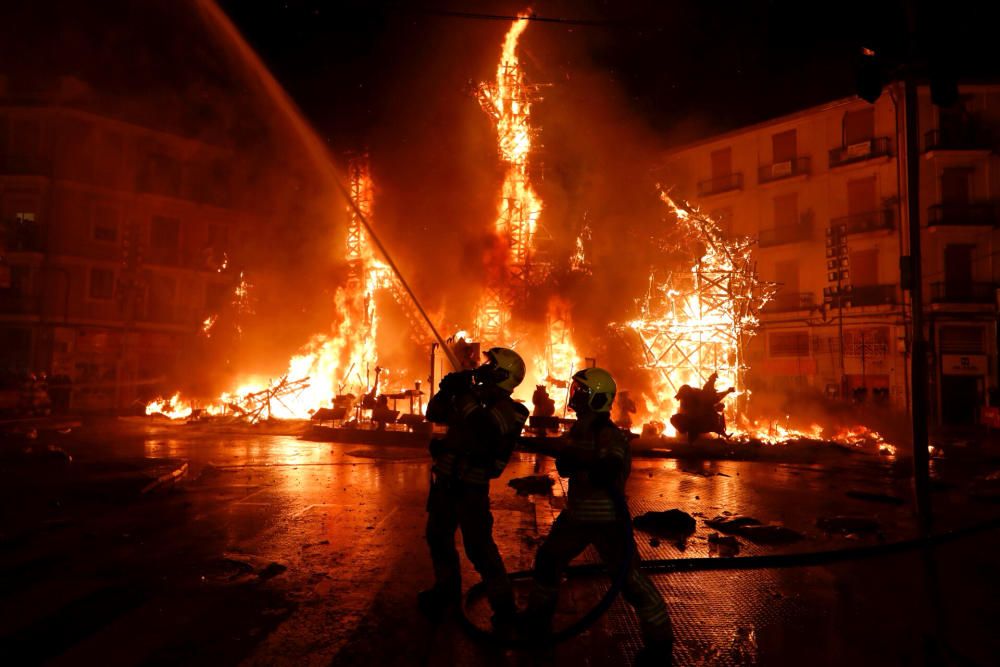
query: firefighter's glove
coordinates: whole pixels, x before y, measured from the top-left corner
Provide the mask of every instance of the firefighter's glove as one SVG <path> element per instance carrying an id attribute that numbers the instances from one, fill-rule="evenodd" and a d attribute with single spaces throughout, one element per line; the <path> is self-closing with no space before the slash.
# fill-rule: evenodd
<path id="1" fill-rule="evenodd" d="M 439 386 L 440 390 L 455 394 L 461 393 L 470 389 L 472 385 L 473 376 L 471 371 L 457 371 L 445 375 L 441 380 Z"/>

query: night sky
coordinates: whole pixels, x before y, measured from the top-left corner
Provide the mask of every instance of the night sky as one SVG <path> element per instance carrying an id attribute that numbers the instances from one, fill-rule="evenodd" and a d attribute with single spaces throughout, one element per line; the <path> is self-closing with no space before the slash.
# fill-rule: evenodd
<path id="1" fill-rule="evenodd" d="M 854 64 L 861 46 L 875 48 L 891 66 L 903 54 L 905 18 L 902 1 L 837 2 L 692 0 L 661 2 L 585 0 L 575 2 L 544 0 L 531 6 L 538 17 L 558 20 L 535 23 L 523 41 L 535 79 L 561 83 L 588 69 L 619 90 L 630 110 L 668 143 L 748 123 L 854 93 Z M 502 18 L 526 7 L 512 2 L 448 2 L 439 0 L 408 2 L 324 2 L 320 0 L 273 0 L 254 2 L 223 0 L 222 5 L 326 137 L 335 144 L 354 141 L 379 127 L 395 111 L 400 80 L 448 61 L 471 77 L 487 75 L 508 22 Z M 964 1 L 919 4 L 921 56 L 942 63 L 968 79 L 988 75 L 998 62 L 995 44 L 996 11 L 987 3 Z"/>

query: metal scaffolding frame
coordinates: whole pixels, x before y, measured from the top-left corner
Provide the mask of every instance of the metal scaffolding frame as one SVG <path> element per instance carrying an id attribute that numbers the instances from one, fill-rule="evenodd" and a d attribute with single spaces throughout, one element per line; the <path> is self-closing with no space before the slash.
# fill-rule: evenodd
<path id="1" fill-rule="evenodd" d="M 712 220 L 695 209 L 674 204 L 685 247 L 706 249 L 703 255 L 694 258 L 690 271 L 668 273 L 662 281 L 657 281 L 655 273 L 650 276 L 648 289 L 641 305 L 640 317 L 627 326 L 638 334 L 644 356 L 644 366 L 658 376 L 675 394 L 682 384 L 695 382 L 702 383 L 714 372 L 729 376 L 739 392 L 745 387 L 746 347 L 758 328 L 760 309 L 774 294 L 775 284 L 760 280 L 750 252 L 754 240 L 747 238 L 727 240 Z"/>

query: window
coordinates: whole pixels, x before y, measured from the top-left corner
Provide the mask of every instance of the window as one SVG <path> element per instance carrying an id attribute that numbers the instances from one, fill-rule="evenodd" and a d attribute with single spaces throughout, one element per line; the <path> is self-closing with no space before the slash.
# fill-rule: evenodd
<path id="1" fill-rule="evenodd" d="M 36 222 L 36 215 L 33 211 L 21 210 L 16 210 L 11 215 L 12 226 L 9 231 L 10 237 L 8 242 L 10 250 L 29 251 L 36 251 L 40 249 L 41 239 L 39 228 Z"/>
<path id="2" fill-rule="evenodd" d="M 946 168 L 942 170 L 941 181 L 941 191 L 942 203 L 950 205 L 956 205 L 960 206 L 969 204 L 970 200 L 970 182 L 971 168 L 959 167 L 957 168 Z"/>
<path id="3" fill-rule="evenodd" d="M 776 228 L 796 226 L 799 222 L 797 203 L 797 193 L 782 195 L 774 198 L 774 223 Z"/>
<path id="4" fill-rule="evenodd" d="M 773 163 L 780 163 L 794 161 L 797 156 L 797 141 L 796 130 L 792 129 L 787 131 L 772 135 Z"/>
<path id="5" fill-rule="evenodd" d="M 866 357 L 872 359 L 884 357 L 888 351 L 889 341 L 889 331 L 887 327 L 870 327 L 857 329 L 845 329 L 843 334 L 844 340 L 844 352 L 846 356 L 855 357 Z"/>
<path id="6" fill-rule="evenodd" d="M 30 169 L 37 161 L 41 153 L 41 125 L 37 120 L 17 118 L 11 120 L 8 150 L 12 160 L 18 169 Z"/>
<path id="7" fill-rule="evenodd" d="M 874 175 L 870 177 L 851 180 L 847 181 L 847 197 L 848 211 L 849 215 L 855 215 L 872 211 L 877 210 L 877 205 L 876 180 Z"/>
<path id="8" fill-rule="evenodd" d="M 217 249 L 224 249 L 227 245 L 227 241 L 228 235 L 226 226 L 223 224 L 213 224 L 208 226 L 208 246 Z"/>
<path id="9" fill-rule="evenodd" d="M 962 95 L 955 104 L 950 107 L 936 107 L 939 115 L 939 129 L 943 132 L 960 132 L 965 129 L 971 124 L 972 118 L 970 111 L 973 107 L 974 101 L 972 95 Z"/>
<path id="10" fill-rule="evenodd" d="M 790 260 L 786 261 L 778 261 L 775 265 L 775 278 L 781 293 L 788 294 L 797 294 L 799 291 L 799 264 L 797 260 Z"/>
<path id="11" fill-rule="evenodd" d="M 949 244 L 945 246 L 944 258 L 945 282 L 956 287 L 960 285 L 967 286 L 973 282 L 973 251 L 976 246 L 971 244 Z"/>
<path id="12" fill-rule="evenodd" d="M 174 280 L 166 276 L 151 276 L 149 283 L 148 311 L 151 320 L 163 322 L 172 320 L 173 315 L 174 303 L 176 295 L 176 284 Z"/>
<path id="13" fill-rule="evenodd" d="M 168 264 L 176 264 L 179 258 L 180 234 L 180 224 L 178 219 L 161 216 L 154 216 L 151 223 L 150 234 L 150 259 L 153 263 Z"/>
<path id="14" fill-rule="evenodd" d="M 206 284 L 205 303 L 206 308 L 214 312 L 223 308 L 228 302 L 231 296 L 232 291 L 231 287 L 225 284 L 215 283 Z"/>
<path id="15" fill-rule="evenodd" d="M 112 243 L 116 243 L 118 239 L 119 219 L 119 212 L 117 208 L 113 206 L 105 204 L 99 204 L 94 207 L 93 234 L 93 239 L 97 241 Z"/>
<path id="16" fill-rule="evenodd" d="M 799 332 L 773 332 L 768 335 L 769 352 L 771 357 L 805 357 L 809 356 L 809 334 L 805 331 Z"/>
<path id="17" fill-rule="evenodd" d="M 732 174 L 732 149 L 728 147 L 726 148 L 712 151 L 711 156 L 711 171 L 713 180 L 723 178 Z"/>
<path id="18" fill-rule="evenodd" d="M 168 195 L 176 196 L 180 194 L 181 186 L 181 167 L 180 162 L 169 156 L 159 153 L 148 155 L 138 173 L 138 190 L 145 192 L 153 192 Z"/>
<path id="19" fill-rule="evenodd" d="M 107 269 L 94 268 L 90 270 L 89 283 L 89 295 L 91 299 L 100 300 L 110 300 L 114 298 L 115 274 L 113 270 Z"/>
<path id="20" fill-rule="evenodd" d="M 869 286 L 878 284 L 878 249 L 870 249 L 868 250 L 849 252 L 849 267 L 851 280 L 851 284 L 855 286 Z"/>
<path id="21" fill-rule="evenodd" d="M 871 141 L 874 137 L 875 131 L 875 123 L 874 108 L 870 108 L 847 112 L 844 117 L 843 126 L 844 145 L 847 146 Z"/>
<path id="22" fill-rule="evenodd" d="M 939 348 L 942 353 L 965 354 L 975 354 L 985 352 L 985 327 L 976 326 L 950 325 L 941 327 L 939 331 Z"/>
<path id="23" fill-rule="evenodd" d="M 726 208 L 717 209 L 711 212 L 710 216 L 716 223 L 723 234 L 730 237 L 733 233 L 733 215 L 731 207 L 724 207 Z"/>

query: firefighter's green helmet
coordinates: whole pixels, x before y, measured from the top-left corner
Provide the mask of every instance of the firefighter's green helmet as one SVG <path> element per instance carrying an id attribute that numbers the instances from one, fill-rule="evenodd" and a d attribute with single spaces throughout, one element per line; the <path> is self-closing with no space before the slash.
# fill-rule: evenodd
<path id="1" fill-rule="evenodd" d="M 583 409 L 588 409 L 594 412 L 610 412 L 617 390 L 615 381 L 609 372 L 597 367 L 584 369 L 574 374 L 572 379 L 573 385 L 569 406 L 579 413 Z"/>
<path id="2" fill-rule="evenodd" d="M 485 366 L 489 368 L 492 381 L 500 388 L 511 393 L 524 379 L 526 372 L 526 366 L 521 356 L 509 348 L 493 347 L 483 353 L 487 360 Z"/>

